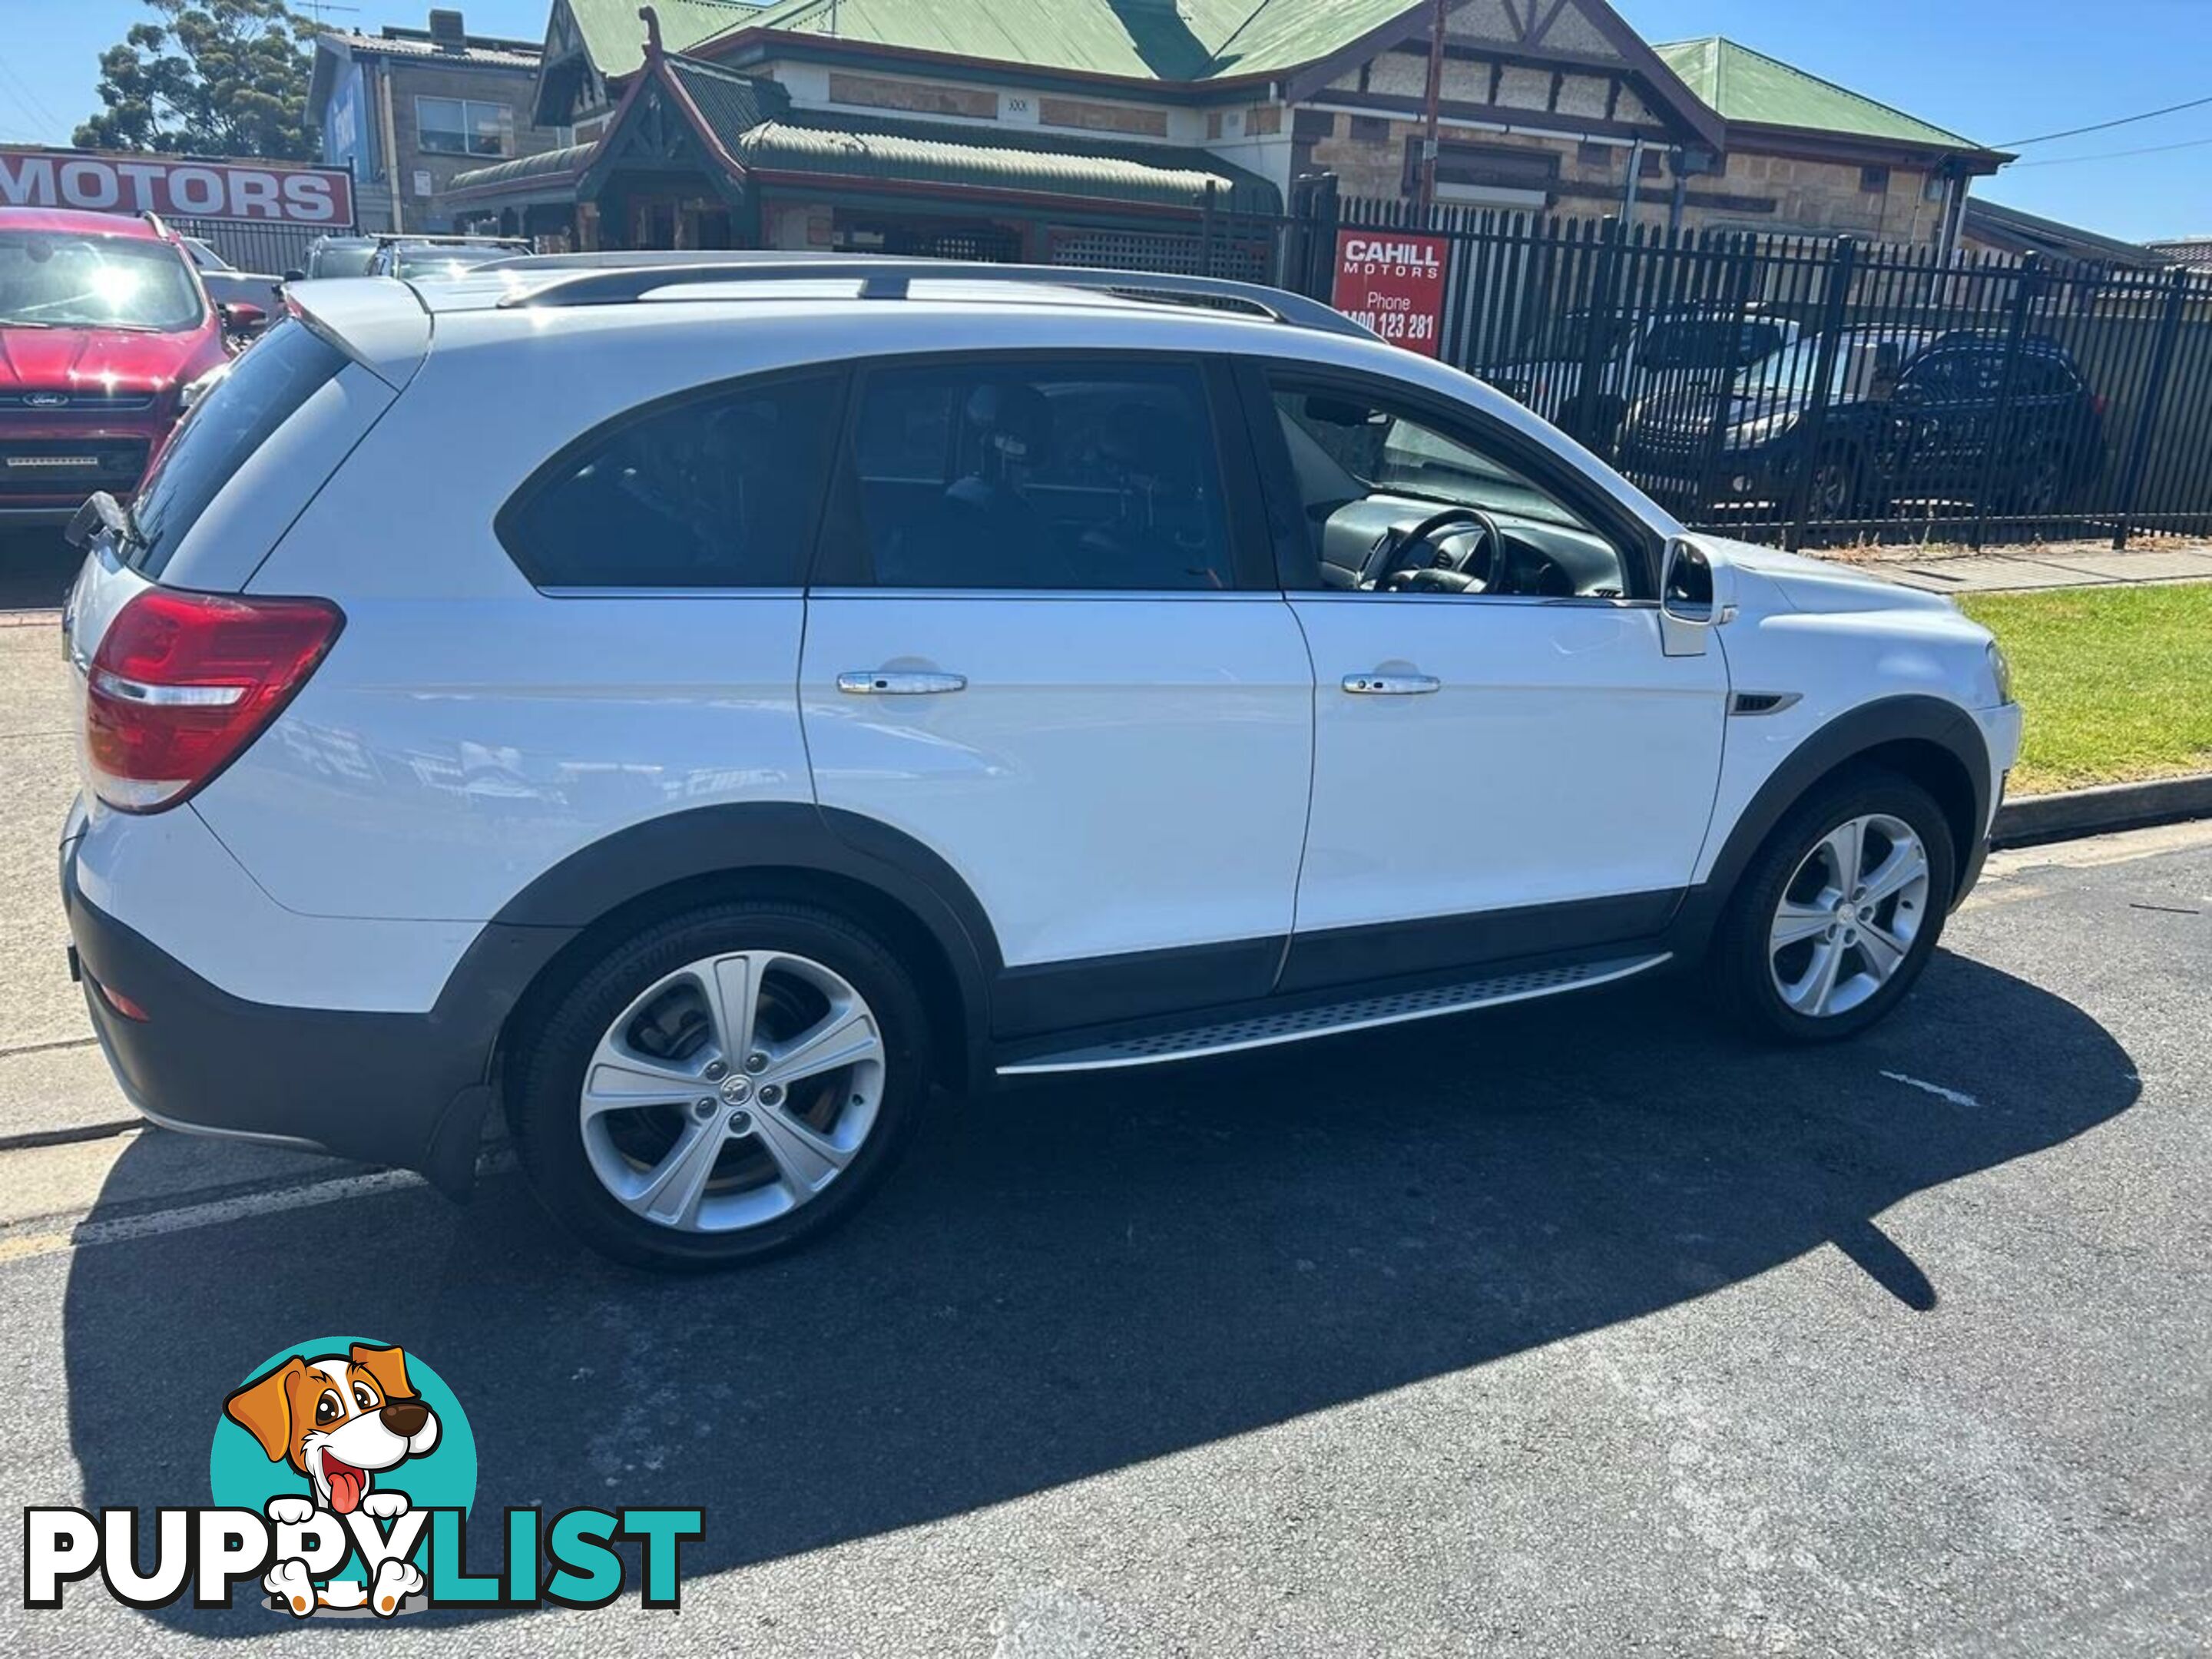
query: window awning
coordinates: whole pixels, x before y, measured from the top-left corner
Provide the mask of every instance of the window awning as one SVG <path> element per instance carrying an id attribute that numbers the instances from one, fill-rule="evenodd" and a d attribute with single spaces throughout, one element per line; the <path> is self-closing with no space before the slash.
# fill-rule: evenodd
<path id="1" fill-rule="evenodd" d="M 653 53 L 646 72 L 599 141 L 474 169 L 453 179 L 447 194 L 464 203 L 556 199 L 583 181 L 620 169 L 635 152 L 662 167 L 693 133 L 698 141 L 691 154 L 700 166 L 730 172 L 735 185 L 757 173 L 771 185 L 853 189 L 872 185 L 919 186 L 1200 212 L 1209 204 L 1223 213 L 1280 213 L 1281 195 L 1272 182 L 1200 149 L 793 107 L 781 85 L 673 54 Z"/>
<path id="2" fill-rule="evenodd" d="M 1025 192 L 1188 209 L 1202 207 L 1209 185 L 1221 210 L 1270 214 L 1280 211 L 1280 197 L 1270 181 L 1226 164 L 1207 152 L 1175 148 L 1073 142 L 1059 134 L 1031 143 L 1027 135 L 979 131 L 930 123 L 856 118 L 848 113 L 793 111 L 723 139 L 733 156 L 749 171 Z"/>
<path id="3" fill-rule="evenodd" d="M 526 195 L 547 200 L 566 196 L 568 187 L 586 166 L 597 148 L 596 143 L 585 143 L 525 156 L 459 173 L 448 183 L 447 196 L 477 199 L 494 198 L 509 201 Z"/>

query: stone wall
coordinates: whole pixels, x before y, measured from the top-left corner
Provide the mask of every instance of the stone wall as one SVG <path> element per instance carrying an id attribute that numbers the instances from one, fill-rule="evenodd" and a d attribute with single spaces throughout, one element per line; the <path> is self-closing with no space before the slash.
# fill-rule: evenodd
<path id="1" fill-rule="evenodd" d="M 1786 234 L 1850 234 L 1881 242 L 1932 245 L 1941 234 L 1942 201 L 1925 199 L 1926 172 L 1893 165 L 1877 188 L 1858 164 L 1738 149 L 1728 155 L 1723 172 L 1686 179 L 1682 224 L 1689 229 L 1723 228 Z M 1302 167 L 1335 173 L 1346 195 L 1399 200 L 1405 193 L 1407 141 L 1417 146 L 1424 128 L 1419 121 L 1307 110 L 1297 112 Z M 1552 171 L 1540 211 L 1565 217 L 1601 217 L 1621 213 L 1632 153 L 1630 147 L 1456 126 L 1446 121 L 1438 129 L 1444 146 L 1462 143 L 1501 155 L 1518 151 L 1550 158 Z M 1649 145 L 1638 186 L 1635 222 L 1657 228 L 1668 223 L 1675 181 L 1665 149 Z M 1439 198 L 1449 204 L 1456 193 L 1447 187 Z M 1495 188 L 1514 187 L 1502 175 Z"/>

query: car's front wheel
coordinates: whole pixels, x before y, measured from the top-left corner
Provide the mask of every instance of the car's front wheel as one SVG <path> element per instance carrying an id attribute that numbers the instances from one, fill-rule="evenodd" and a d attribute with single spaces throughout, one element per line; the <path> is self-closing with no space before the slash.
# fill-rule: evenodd
<path id="1" fill-rule="evenodd" d="M 509 1068 L 508 1113 L 520 1159 L 535 1189 L 557 1218 L 601 1253 L 635 1266 L 692 1269 L 750 1260 L 811 1238 L 851 1212 L 888 1169 L 927 1096 L 925 1015 L 910 977 L 886 947 L 859 924 L 833 911 L 785 902 L 731 902 L 702 908 L 655 924 L 612 947 L 554 1006 Z"/>
<path id="2" fill-rule="evenodd" d="M 1854 1035 L 1880 1019 L 1907 994 L 1935 949 L 1954 891 L 1957 860 L 1943 811 L 1924 788 L 1899 775 L 1869 769 L 1837 778 L 1816 789 L 1786 816 L 1747 866 L 1715 943 L 1718 977 L 1735 1012 L 1761 1033 L 1798 1042 L 1826 1042 Z"/>

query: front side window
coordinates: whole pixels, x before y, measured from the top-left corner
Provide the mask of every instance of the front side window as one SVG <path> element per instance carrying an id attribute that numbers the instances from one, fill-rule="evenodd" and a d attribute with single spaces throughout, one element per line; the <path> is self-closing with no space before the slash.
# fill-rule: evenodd
<path id="1" fill-rule="evenodd" d="M 1995 395 L 2002 377 L 2002 358 L 1999 354 L 1972 347 L 1935 350 L 1922 358 L 1907 370 L 1904 382 L 1928 403 L 1972 403 Z"/>
<path id="2" fill-rule="evenodd" d="M 850 473 L 854 523 L 874 585 L 895 587 L 1158 591 L 1224 589 L 1234 585 L 1214 432 L 1203 377 L 1194 364 L 968 360 L 961 362 L 881 368 L 860 385 Z"/>
<path id="3" fill-rule="evenodd" d="M 0 326 L 70 328 L 101 327 L 143 331 L 179 331 L 198 325 L 204 316 L 199 291 L 177 248 L 165 241 L 140 238 L 0 229 Z"/>
<path id="4" fill-rule="evenodd" d="M 566 450 L 502 512 L 497 530 L 512 558 L 532 583 L 544 589 L 793 587 L 801 582 L 820 511 L 842 400 L 840 376 L 821 375 L 724 388 L 620 419 Z"/>
<path id="5" fill-rule="evenodd" d="M 1669 320 L 1655 325 L 1646 337 L 1644 353 L 1644 367 L 1654 369 L 1735 369 L 1765 356 L 1784 344 L 1783 331 L 1773 323 L 1723 318 Z"/>
<path id="6" fill-rule="evenodd" d="M 1627 592 L 1626 561 L 1617 545 L 1575 507 L 1506 461 L 1469 429 L 1446 427 L 1380 398 L 1278 374 L 1270 376 L 1273 401 L 1324 586 L 1346 591 L 1453 592 L 1468 595 L 1620 598 Z"/>
<path id="7" fill-rule="evenodd" d="M 499 156 L 509 154 L 513 120 L 511 111 L 504 105 L 466 100 L 422 97 L 416 99 L 420 149 L 427 152 L 474 156 Z"/>

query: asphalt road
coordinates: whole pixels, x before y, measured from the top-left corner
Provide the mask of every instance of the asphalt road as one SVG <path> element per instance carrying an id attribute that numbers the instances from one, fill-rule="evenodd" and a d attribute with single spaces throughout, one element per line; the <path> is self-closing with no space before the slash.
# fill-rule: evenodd
<path id="1" fill-rule="evenodd" d="M 1749 1047 L 1705 1016 L 1694 981 L 1655 984 L 1160 1073 L 1060 1083 L 939 1114 L 882 1200 L 824 1247 L 750 1273 L 677 1283 L 617 1271 L 572 1247 L 504 1175 L 466 1207 L 314 1159 L 101 1127 L 117 1115 L 55 987 L 51 792 L 46 728 L 28 714 L 6 747 L 7 1008 L 0 1029 L 0 1505 L 201 1503 L 220 1400 L 264 1354 L 331 1329 L 374 1333 L 430 1360 L 468 1407 L 481 1459 L 478 1515 L 510 1504 L 703 1504 L 708 1535 L 686 1552 L 683 1611 L 444 1614 L 312 1633 L 398 1653 L 674 1655 L 2179 1654 L 2212 1647 L 2212 825 L 2169 829 L 2000 856 L 1907 1008 L 1864 1040 L 1811 1054 Z M 266 1610 L 131 1612 L 93 1586 L 52 1613 L 0 1607 L 0 1651 L 105 1655 L 300 1644 L 303 1633 Z M 41 672 L 0 627 L 8 720 Z M 20 1583 L 20 1534 L 0 1526 L 0 1572 Z"/>

